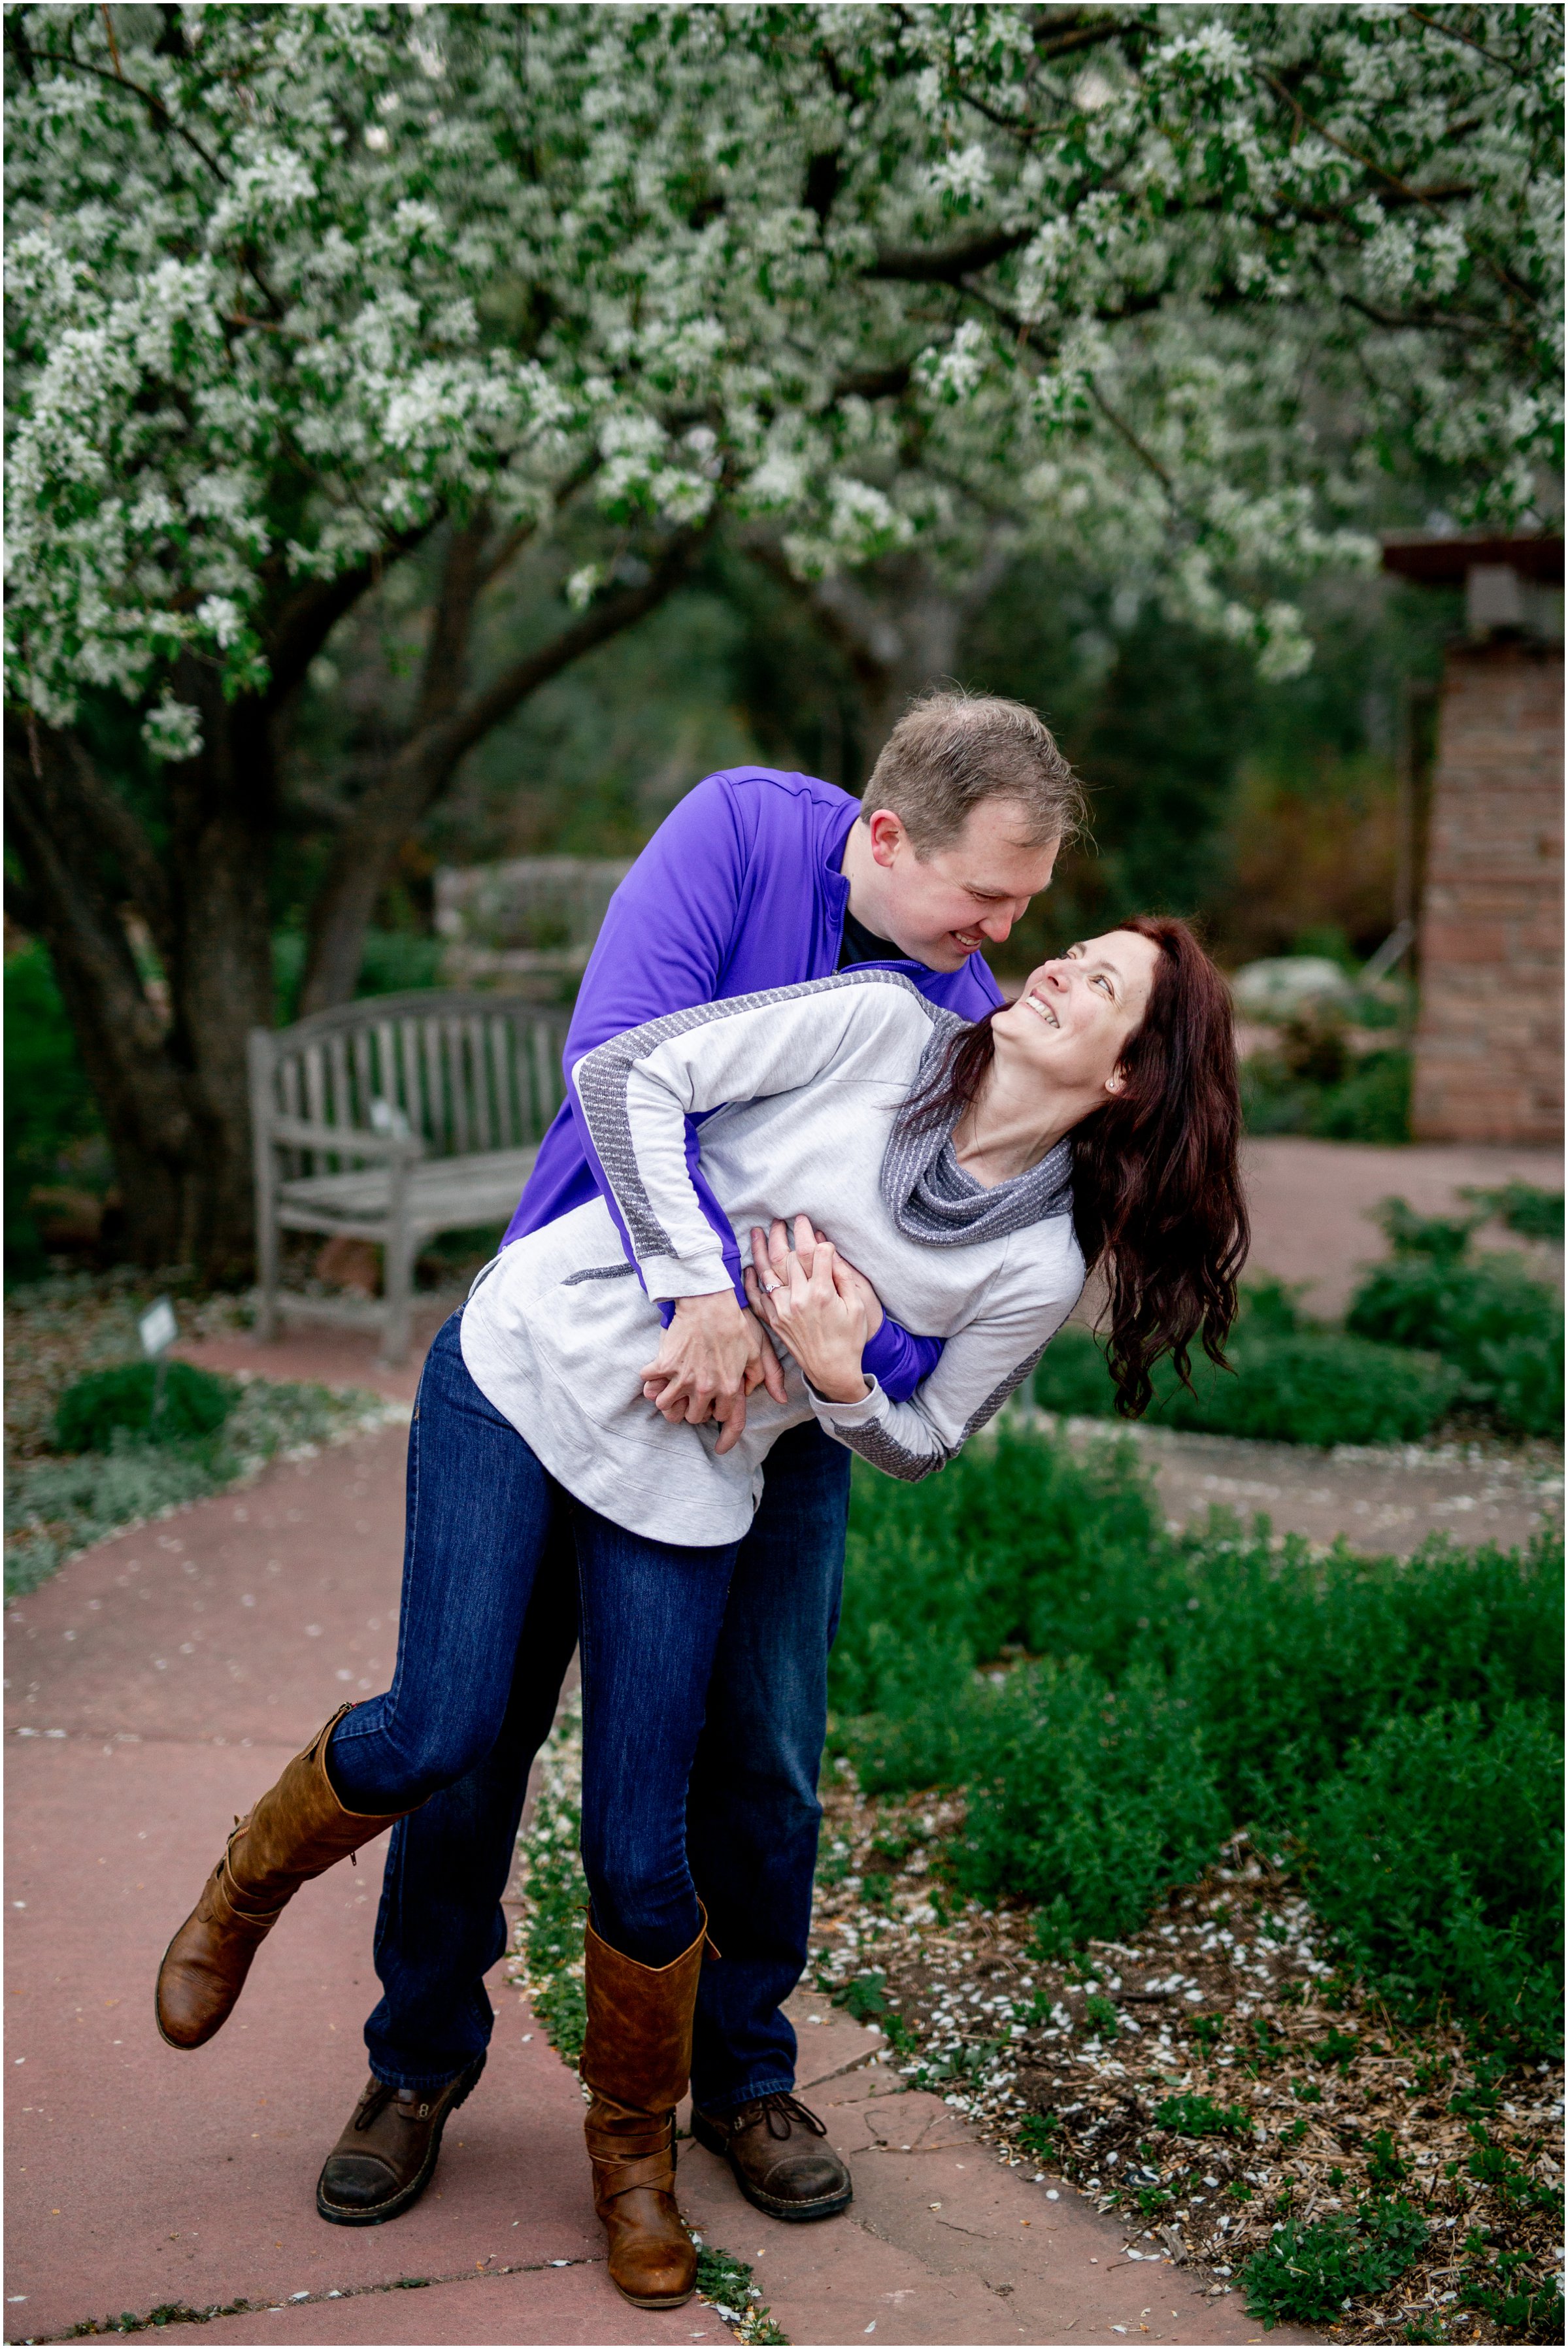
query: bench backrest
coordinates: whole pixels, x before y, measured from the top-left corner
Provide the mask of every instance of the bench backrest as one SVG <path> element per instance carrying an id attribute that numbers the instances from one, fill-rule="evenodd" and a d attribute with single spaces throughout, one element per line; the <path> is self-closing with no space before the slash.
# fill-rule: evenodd
<path id="1" fill-rule="evenodd" d="M 253 1031 L 251 1060 L 252 1112 L 259 1133 L 272 1116 L 304 1120 L 315 1125 L 417 1133 L 435 1157 L 514 1149 L 538 1143 L 565 1096 L 561 1061 L 569 1013 L 494 995 L 421 990 L 358 1001 L 275 1031 Z M 337 1171 L 331 1153 L 299 1151 L 286 1172 L 301 1174 Z"/>

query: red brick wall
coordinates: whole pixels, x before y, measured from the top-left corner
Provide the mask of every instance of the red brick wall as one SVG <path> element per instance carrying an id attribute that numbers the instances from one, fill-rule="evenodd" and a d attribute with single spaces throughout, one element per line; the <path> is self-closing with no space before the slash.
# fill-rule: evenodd
<path id="1" fill-rule="evenodd" d="M 1416 1039 L 1413 1130 L 1419 1140 L 1545 1143 L 1563 1140 L 1563 664 L 1561 650 L 1508 642 L 1451 648 L 1445 678 L 1421 916 L 1421 1007 Z"/>

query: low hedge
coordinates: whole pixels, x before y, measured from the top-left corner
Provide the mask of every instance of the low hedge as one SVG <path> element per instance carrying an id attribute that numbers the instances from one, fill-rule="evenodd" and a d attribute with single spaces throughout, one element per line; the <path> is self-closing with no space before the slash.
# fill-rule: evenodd
<path id="1" fill-rule="evenodd" d="M 1149 1423 L 1225 1436 L 1320 1445 L 1419 1441 L 1442 1421 L 1466 1386 L 1462 1373 L 1436 1356 L 1325 1329 L 1283 1331 L 1249 1329 L 1245 1321 L 1228 1352 L 1231 1368 L 1221 1372 L 1205 1360 L 1193 1366 L 1189 1391 L 1165 1362 L 1156 1371 L 1154 1397 L 1144 1417 Z M 1036 1370 L 1033 1393 L 1042 1407 L 1071 1415 L 1108 1418 L 1115 1414 L 1115 1393 L 1100 1347 L 1088 1331 L 1070 1326 L 1055 1337 Z"/>
<path id="2" fill-rule="evenodd" d="M 1462 1380 L 1462 1396 L 1515 1432 L 1540 1435 L 1560 1433 L 1564 1415 L 1563 1301 L 1515 1256 L 1499 1251 L 1471 1252 L 1470 1237 L 1478 1220 L 1417 1218 L 1401 1199 L 1386 1201 L 1380 1218 L 1395 1252 L 1370 1270 L 1356 1290 L 1346 1318 L 1346 1329 L 1359 1338 L 1403 1348 L 1424 1348 L 1444 1358 Z"/>

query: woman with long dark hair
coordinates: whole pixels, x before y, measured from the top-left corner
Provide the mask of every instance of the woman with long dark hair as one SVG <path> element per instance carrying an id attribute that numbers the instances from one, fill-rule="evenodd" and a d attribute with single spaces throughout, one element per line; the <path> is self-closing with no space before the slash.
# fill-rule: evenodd
<path id="1" fill-rule="evenodd" d="M 615 1209 L 597 1197 L 504 1249 L 435 1340 L 422 1374 L 410 1439 L 409 1526 L 397 1669 L 390 1691 L 334 1718 L 241 1825 L 160 1970 L 158 2023 L 173 2044 L 200 2045 L 232 2011 L 255 1949 L 299 1883 L 482 1765 L 509 1735 L 509 1695 L 536 1566 L 556 1513 L 568 1516 L 578 1556 L 584 1694 L 583 1858 L 592 1899 L 586 1966 L 587 2143 L 613 2282 L 639 2307 L 674 2307 L 694 2288 L 695 2256 L 674 2202 L 673 2113 L 688 2085 L 709 1886 L 722 1883 L 723 1854 L 687 1850 L 686 1802 L 734 1562 L 779 1436 L 811 1418 L 879 1469 L 912 1480 L 941 1468 L 1028 1375 L 1098 1263 L 1110 1279 L 1112 1365 L 1126 1411 L 1143 1407 L 1152 1364 L 1168 1351 L 1183 1374 L 1194 1342 L 1220 1361 L 1247 1234 L 1237 1172 L 1238 1097 L 1230 1006 L 1222 982 L 1182 924 L 1138 919 L 1040 967 L 1015 1003 L 971 1027 L 933 1005 L 898 973 L 872 967 L 657 1019 L 585 1054 L 570 1074 Z M 782 1396 L 753 1397 L 742 1434 L 650 1412 L 642 1367 L 657 1348 L 659 1302 L 727 1287 L 722 1248 L 691 1180 L 688 1119 L 695 1114 L 707 1183 L 753 1261 L 746 1287 L 790 1356 Z M 360 2224 L 389 2215 L 376 2144 L 424 2094 L 374 2079 L 318 2189 L 323 2216 Z M 883 1301 L 905 1324 L 945 1340 L 939 1364 L 908 1402 L 893 1402 L 860 1365 Z M 705 2111 L 695 2080 L 693 2133 L 722 2150 L 727 2116 Z M 427 2092 L 455 2109 L 483 2057 Z M 419 1981 L 387 1982 L 387 2000 L 419 2007 Z M 759 2084 L 763 2103 L 787 2101 L 792 2079 Z M 386 1898 L 420 1897 L 393 1869 Z"/>

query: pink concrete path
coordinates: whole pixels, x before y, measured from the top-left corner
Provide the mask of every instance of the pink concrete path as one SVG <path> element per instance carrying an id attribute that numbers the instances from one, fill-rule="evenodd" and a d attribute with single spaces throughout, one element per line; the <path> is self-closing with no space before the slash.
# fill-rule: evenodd
<path id="1" fill-rule="evenodd" d="M 711 2308 L 639 2314 L 607 2282 L 581 2147 L 579 2092 L 513 1991 L 493 1982 L 499 2018 L 488 2074 L 450 2129 L 437 2181 L 420 2207 L 384 2230 L 329 2229 L 314 2213 L 315 2175 L 363 2082 L 360 2023 L 375 1994 L 369 1951 L 380 1849 L 307 1887 L 261 1954 L 237 2016 L 207 2049 L 182 2055 L 158 2039 L 151 2009 L 155 1966 L 231 1822 L 342 1697 L 384 1685 L 394 1652 L 403 1436 L 390 1426 L 89 1551 L 8 1612 L 6 2340 L 45 2341 L 126 2313 L 252 2303 L 188 2336 L 217 2342 L 688 2344 L 727 2337 Z M 680 2172 L 684 2205 L 710 2240 L 752 2262 L 779 2324 L 795 2343 L 1238 2342 L 1260 2338 L 1234 2294 L 1208 2302 L 1202 2280 L 1124 2255 L 1125 2235 L 1065 2187 L 1058 2199 L 999 2164 L 944 2106 L 869 2064 L 877 2037 L 806 2001 L 799 2006 L 804 2075 L 855 2171 L 857 2201 L 846 2219 L 809 2228 L 779 2226 L 745 2206 L 722 2164 L 688 2146 Z"/>

